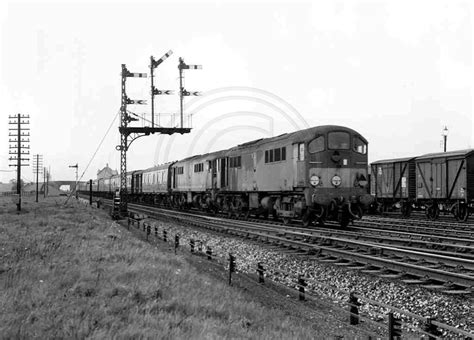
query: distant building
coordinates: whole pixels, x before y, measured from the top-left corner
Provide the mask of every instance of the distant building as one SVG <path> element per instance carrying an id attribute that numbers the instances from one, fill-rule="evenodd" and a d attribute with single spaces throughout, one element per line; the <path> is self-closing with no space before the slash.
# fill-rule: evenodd
<path id="1" fill-rule="evenodd" d="M 118 174 L 117 170 L 112 170 L 106 163 L 106 168 L 105 166 L 102 170 L 98 170 L 97 174 L 97 178 L 98 180 L 101 179 L 110 178 L 111 176 L 118 175 Z"/>
<path id="2" fill-rule="evenodd" d="M 0 192 L 9 192 L 13 191 L 14 186 L 13 185 L 12 183 L 1 183 L 0 186 Z M 15 193 L 16 191 L 16 186 L 15 188 Z"/>

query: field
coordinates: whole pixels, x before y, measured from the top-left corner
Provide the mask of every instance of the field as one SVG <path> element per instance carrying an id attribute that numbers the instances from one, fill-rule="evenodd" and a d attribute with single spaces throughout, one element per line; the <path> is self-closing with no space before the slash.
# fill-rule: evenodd
<path id="1" fill-rule="evenodd" d="M 205 263 L 205 260 L 187 260 L 188 254 L 171 252 L 166 245 L 150 244 L 109 219 L 105 212 L 79 204 L 73 200 L 65 206 L 65 199 L 57 197 L 38 203 L 26 200 L 22 213 L 18 215 L 10 200 L 3 197 L 0 203 L 0 288 L 0 333 L 2 337 L 77 338 L 145 337 L 158 338 L 221 338 L 298 339 L 326 338 L 335 334 L 344 335 L 342 327 L 316 320 L 310 315 L 303 317 L 290 302 L 287 308 L 265 295 L 256 300 L 251 291 L 230 286 L 210 269 L 206 272 L 194 263 Z"/>

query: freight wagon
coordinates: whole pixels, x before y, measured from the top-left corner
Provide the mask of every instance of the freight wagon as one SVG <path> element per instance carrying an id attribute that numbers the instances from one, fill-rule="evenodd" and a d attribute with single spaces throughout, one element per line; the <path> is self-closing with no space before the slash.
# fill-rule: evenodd
<path id="1" fill-rule="evenodd" d="M 459 221 L 466 221 L 474 206 L 474 149 L 469 149 L 438 153 L 432 153 L 416 157 L 378 161 L 371 164 L 372 175 L 371 180 L 371 194 L 375 197 L 379 211 L 395 210 L 400 209 L 405 216 L 409 216 L 412 209 L 424 210 L 428 218 L 437 219 L 440 214 L 453 214 Z"/>

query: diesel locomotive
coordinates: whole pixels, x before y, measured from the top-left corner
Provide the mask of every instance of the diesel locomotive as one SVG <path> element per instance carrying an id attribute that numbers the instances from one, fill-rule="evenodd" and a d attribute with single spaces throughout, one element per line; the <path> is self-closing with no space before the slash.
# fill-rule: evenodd
<path id="1" fill-rule="evenodd" d="M 282 219 L 284 223 L 288 223 L 293 219 L 299 219 L 306 226 L 316 222 L 323 223 L 327 220 L 337 221 L 344 227 L 353 220 L 362 217 L 363 210 L 372 203 L 373 198 L 368 192 L 368 142 L 361 134 L 347 127 L 331 125 L 314 127 L 269 138 L 264 138 L 241 144 L 229 149 L 196 156 L 142 170 L 127 172 L 127 184 L 130 201 L 142 201 L 158 205 L 170 206 L 183 209 L 193 208 L 213 212 L 222 212 L 230 216 L 247 216 L 252 215 Z M 111 193 L 119 188 L 120 175 L 95 182 L 99 190 Z"/>

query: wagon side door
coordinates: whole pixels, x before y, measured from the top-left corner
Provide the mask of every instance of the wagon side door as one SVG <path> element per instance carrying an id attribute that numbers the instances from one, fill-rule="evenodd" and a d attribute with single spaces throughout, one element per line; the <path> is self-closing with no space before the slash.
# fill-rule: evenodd
<path id="1" fill-rule="evenodd" d="M 417 179 L 416 181 L 417 185 L 416 192 L 416 197 L 422 199 L 428 199 L 432 198 L 433 181 L 429 179 L 432 179 L 431 163 L 428 159 L 427 161 L 420 161 L 416 163 L 416 175 Z"/>
<path id="2" fill-rule="evenodd" d="M 432 174 L 429 179 L 432 183 L 432 198 L 447 198 L 447 188 L 446 165 L 446 158 L 438 158 L 432 160 Z"/>
<path id="3" fill-rule="evenodd" d="M 465 199 L 466 197 L 467 175 L 466 171 L 467 167 L 466 164 L 465 159 L 452 159 L 447 162 L 447 172 L 448 170 L 447 179 L 448 177 L 447 190 L 448 191 L 447 198 L 450 199 Z"/>

